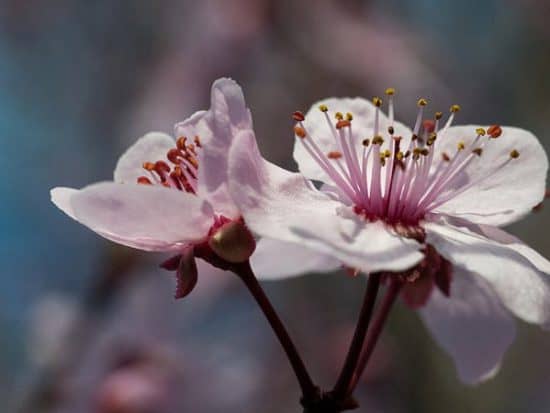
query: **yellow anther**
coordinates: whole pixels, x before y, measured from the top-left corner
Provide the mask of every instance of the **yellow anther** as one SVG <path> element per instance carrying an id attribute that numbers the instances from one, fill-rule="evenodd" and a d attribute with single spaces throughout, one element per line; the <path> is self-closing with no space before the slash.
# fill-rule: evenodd
<path id="1" fill-rule="evenodd" d="M 346 114 L 346 120 L 350 121 L 353 120 L 353 116 L 352 113 L 348 112 Z"/>
<path id="2" fill-rule="evenodd" d="M 395 89 L 390 87 L 385 90 L 385 94 L 389 96 L 393 96 L 395 93 L 396 92 Z"/>
<path id="3" fill-rule="evenodd" d="M 318 107 L 321 112 L 327 112 L 328 110 L 328 106 L 324 104 L 320 104 L 322 105 L 318 105 L 320 106 Z"/>
<path id="4" fill-rule="evenodd" d="M 386 149 L 383 153 L 384 157 L 388 158 L 391 157 L 391 151 L 388 149 Z"/>
<path id="5" fill-rule="evenodd" d="M 513 159 L 517 159 L 520 155 L 519 151 L 518 151 L 515 149 L 510 152 L 510 157 Z"/>
<path id="6" fill-rule="evenodd" d="M 386 160 L 385 160 L 386 158 L 382 152 L 380 155 L 380 161 L 382 166 L 385 166 Z"/>
<path id="7" fill-rule="evenodd" d="M 417 105 L 420 106 L 425 106 L 429 103 L 428 102 L 425 98 L 420 98 L 419 100 L 418 98 Z"/>
<path id="8" fill-rule="evenodd" d="M 442 118 L 443 114 L 442 112 L 436 112 L 434 116 L 436 120 L 440 120 Z"/>
<path id="9" fill-rule="evenodd" d="M 362 143 L 363 146 L 368 147 L 370 143 L 370 139 L 367 138 L 363 140 Z"/>
<path id="10" fill-rule="evenodd" d="M 375 106 L 380 107 L 382 104 L 382 99 L 381 99 L 378 97 L 373 97 L 372 102 Z"/>
<path id="11" fill-rule="evenodd" d="M 307 136 L 305 129 L 299 126 L 295 126 L 294 128 L 294 132 L 298 137 L 303 139 L 304 138 Z"/>
<path id="12" fill-rule="evenodd" d="M 429 154 L 429 150 L 426 148 L 422 148 L 420 152 L 422 154 L 420 155 L 427 156 Z"/>
<path id="13" fill-rule="evenodd" d="M 474 148 L 476 149 L 472 150 L 472 153 L 477 154 L 475 155 L 481 156 L 483 151 L 483 149 L 481 148 Z"/>
<path id="14" fill-rule="evenodd" d="M 396 155 L 396 159 L 400 161 L 402 160 L 404 156 L 403 152 L 399 151 Z"/>
<path id="15" fill-rule="evenodd" d="M 450 112 L 455 113 L 460 111 L 461 109 L 460 105 L 456 104 L 453 104 L 450 108 Z"/>
<path id="16" fill-rule="evenodd" d="M 437 134 L 435 132 L 431 132 L 429 136 L 427 141 L 427 145 L 431 146 L 435 142 L 437 138 Z"/>
<path id="17" fill-rule="evenodd" d="M 336 112 L 335 115 L 334 115 L 337 120 L 343 120 L 343 114 L 340 112 Z"/>
<path id="18" fill-rule="evenodd" d="M 477 135 L 482 136 L 484 136 L 486 133 L 485 129 L 481 128 L 476 128 L 476 131 Z"/>
<path id="19" fill-rule="evenodd" d="M 465 148 L 465 143 L 463 141 L 459 141 L 461 142 L 458 142 L 457 146 L 458 150 L 464 150 Z"/>
<path id="20" fill-rule="evenodd" d="M 375 136 L 374 136 L 372 140 L 372 144 L 376 144 L 380 145 L 384 143 L 384 139 L 379 135 Z"/>

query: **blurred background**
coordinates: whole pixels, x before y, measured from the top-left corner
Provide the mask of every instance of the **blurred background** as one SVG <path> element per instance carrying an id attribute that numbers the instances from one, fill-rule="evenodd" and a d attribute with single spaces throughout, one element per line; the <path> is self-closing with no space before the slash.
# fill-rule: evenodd
<path id="1" fill-rule="evenodd" d="M 502 123 L 531 129 L 550 150 L 550 44 L 550 2 L 531 0 L 502 0 L 446 2 L 431 0 L 276 0 L 132 1 L 0 0 L 0 200 L 0 411 L 95 413 L 260 412 L 297 412 L 298 388 L 284 356 L 262 316 L 242 286 L 233 276 L 204 266 L 196 291 L 184 301 L 173 301 L 174 278 L 158 268 L 162 255 L 144 254 L 109 243 L 63 215 L 49 201 L 49 189 L 57 185 L 77 187 L 110 178 L 117 158 L 136 138 L 151 130 L 171 132 L 174 123 L 209 105 L 209 85 L 218 77 L 231 76 L 241 84 L 254 117 L 256 133 L 266 158 L 293 169 L 290 113 L 326 96 L 380 95 L 388 85 L 398 89 L 397 117 L 411 123 L 417 97 L 428 97 L 433 111 L 461 103 L 458 123 Z M 436 346 L 415 313 L 398 304 L 357 395 L 365 412 L 550 412 L 550 334 L 519 322 L 519 336 L 506 356 L 499 376 L 480 387 L 465 387 L 458 380 L 451 360 Z M 335 274 L 263 284 L 321 385 L 331 386 L 342 362 L 360 304 L 365 281 Z M 509 229 L 550 258 L 549 207 Z"/>

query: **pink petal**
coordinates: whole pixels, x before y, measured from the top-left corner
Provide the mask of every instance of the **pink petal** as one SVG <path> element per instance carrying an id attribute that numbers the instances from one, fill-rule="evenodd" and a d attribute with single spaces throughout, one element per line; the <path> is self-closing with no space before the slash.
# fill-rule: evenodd
<path id="1" fill-rule="evenodd" d="M 480 276 L 487 281 L 500 299 L 503 305 L 514 314 L 525 321 L 550 327 L 550 276 L 540 271 L 522 254 L 518 252 L 511 246 L 494 241 L 472 231 L 466 227 L 457 227 L 440 223 L 426 223 L 425 228 L 427 232 L 427 243 L 431 244 L 446 258 L 454 264 Z M 451 284 L 451 296 L 453 293 L 453 284 Z"/>
<path id="2" fill-rule="evenodd" d="M 354 140 L 358 153 L 362 153 L 363 148 L 362 141 L 366 138 L 372 138 L 376 107 L 369 101 L 359 97 L 354 98 L 330 98 L 315 102 L 305 116 L 304 126 L 309 134 L 324 153 L 337 150 L 336 142 L 326 120 L 324 113 L 319 110 L 319 106 L 323 104 L 329 108 L 328 113 L 334 123 L 334 114 L 339 111 L 344 114 L 348 112 L 353 115 L 352 128 L 354 136 Z M 308 178 L 325 182 L 332 182 L 326 174 L 306 151 L 301 142 L 295 141 L 293 157 L 298 165 L 300 172 Z M 395 135 L 403 137 L 402 147 L 407 147 L 413 131 L 399 122 L 394 122 Z M 380 110 L 380 134 L 386 136 L 389 120 Z"/>
<path id="3" fill-rule="evenodd" d="M 518 128 L 502 127 L 503 134 L 498 139 L 492 139 L 485 145 L 480 159 L 470 163 L 463 175 L 462 183 L 479 182 L 463 193 L 445 203 L 436 210 L 440 212 L 467 219 L 473 222 L 492 225 L 504 225 L 514 222 L 530 212 L 535 205 L 542 201 L 545 192 L 548 161 L 544 148 L 532 133 Z M 435 159 L 439 159 L 444 151 L 450 154 L 455 154 L 458 141 L 470 142 L 475 136 L 477 125 L 451 127 L 437 139 Z M 497 172 L 493 172 L 496 166 L 509 158 L 510 151 L 514 149 L 520 152 L 519 158 L 511 160 L 510 163 Z"/>
<path id="4" fill-rule="evenodd" d="M 257 244 L 255 252 L 251 257 L 251 264 L 258 278 L 266 280 L 274 280 L 303 275 L 310 273 L 320 273 L 331 272 L 343 266 L 339 261 L 331 257 L 303 247 L 294 243 L 287 243 L 273 239 L 261 238 Z"/>
<path id="5" fill-rule="evenodd" d="M 422 259 L 422 255 L 418 250 L 420 246 L 416 241 L 402 238 L 394 234 L 382 222 L 368 223 L 361 219 L 343 204 L 314 189 L 300 174 L 291 173 L 264 160 L 261 156 L 256 145 L 254 135 L 250 132 L 242 132 L 237 138 L 230 151 L 229 162 L 230 185 L 231 193 L 242 213 L 248 226 L 256 233 L 267 238 L 294 243 L 334 258 L 350 266 L 367 272 L 383 270 L 403 270 L 415 264 Z"/>
<path id="6" fill-rule="evenodd" d="M 435 289 L 427 305 L 419 312 L 438 343 L 454 360 L 460 378 L 464 383 L 475 384 L 490 378 L 496 374 L 503 356 L 515 338 L 515 323 L 502 306 L 498 297 L 484 280 L 460 268 L 455 267 L 455 277 L 452 284 L 452 292 L 450 298 L 445 297 L 439 290 Z"/>
<path id="7" fill-rule="evenodd" d="M 119 159 L 114 172 L 114 181 L 120 183 L 127 183 L 136 184 L 138 176 L 149 176 L 143 168 L 143 162 L 155 162 L 159 160 L 167 161 L 166 155 L 168 150 L 175 147 L 175 142 L 173 138 L 166 134 L 158 132 L 150 132 L 136 141 Z"/>
<path id="8" fill-rule="evenodd" d="M 142 185 L 129 185 L 105 182 L 91 185 L 81 190 L 70 193 L 70 209 L 66 208 L 67 203 L 60 206 L 70 217 L 72 212 L 74 218 L 102 236 L 120 244 L 144 250 L 159 251 L 179 250 L 187 244 L 203 239 L 206 235 L 213 221 L 213 215 L 210 205 L 190 194 L 165 188 Z M 60 192 L 56 189 L 53 195 L 58 202 Z"/>
<path id="9" fill-rule="evenodd" d="M 238 212 L 227 190 L 227 154 L 236 134 L 243 130 L 252 130 L 252 122 L 241 88 L 234 80 L 223 78 L 215 81 L 212 87 L 211 96 L 211 108 L 205 112 L 199 112 L 187 120 L 176 125 L 176 132 L 178 136 L 186 136 L 190 138 L 199 137 L 202 144 L 199 163 L 199 194 L 216 206 L 216 211 L 230 217 L 238 217 Z"/>

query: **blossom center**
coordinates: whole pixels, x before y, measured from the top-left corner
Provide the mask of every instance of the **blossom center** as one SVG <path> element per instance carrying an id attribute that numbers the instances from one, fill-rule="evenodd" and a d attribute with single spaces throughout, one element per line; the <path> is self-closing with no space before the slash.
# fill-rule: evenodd
<path id="1" fill-rule="evenodd" d="M 503 132 L 499 125 L 473 130 L 469 143 L 458 142 L 452 154 L 437 149 L 437 141 L 445 138 L 445 133 L 452 123 L 456 113 L 461 109 L 458 105 L 451 106 L 450 114 L 444 125 L 439 125 L 443 114 L 437 111 L 432 119 L 424 119 L 424 109 L 427 104 L 426 99 L 419 99 L 417 103 L 419 108 L 412 134 L 407 140 L 397 135 L 394 126 L 393 88 L 385 90 L 389 100 L 389 125 L 386 130 L 381 130 L 380 111 L 382 101 L 379 97 L 372 98 L 375 109 L 372 133 L 369 137 L 359 136 L 353 129 L 354 114 L 337 112 L 330 115 L 328 106 L 323 104 L 319 106 L 327 125 L 325 133 L 333 135 L 329 140 L 335 146 L 324 152 L 304 125 L 305 115 L 297 110 L 292 116 L 296 122 L 294 133 L 305 149 L 338 189 L 345 201 L 353 205 L 354 212 L 371 221 L 382 220 L 392 225 L 400 224 L 417 227 L 425 215 L 507 165 L 511 161 L 519 157 L 518 150 L 511 150 L 508 157 L 492 165 L 491 170 L 481 178 L 463 181 L 464 172 L 474 161 L 478 163 L 488 142 L 497 139 Z"/>
<path id="2" fill-rule="evenodd" d="M 166 154 L 167 163 L 165 160 L 158 160 L 155 162 L 144 162 L 142 166 L 147 173 L 147 176 L 141 176 L 137 178 L 137 183 L 147 185 L 160 185 L 194 194 L 196 194 L 197 189 L 198 169 L 199 165 L 198 160 L 198 150 L 202 147 L 199 136 L 195 136 L 193 143 L 189 143 L 187 137 L 181 137 L 177 139 L 175 147 L 170 149 Z"/>

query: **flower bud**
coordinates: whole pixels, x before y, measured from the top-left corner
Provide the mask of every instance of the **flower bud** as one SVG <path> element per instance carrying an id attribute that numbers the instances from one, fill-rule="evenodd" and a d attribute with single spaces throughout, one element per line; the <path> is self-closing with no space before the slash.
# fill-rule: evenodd
<path id="1" fill-rule="evenodd" d="M 243 223 L 236 221 L 231 221 L 222 226 L 212 235 L 208 241 L 210 248 L 221 258 L 232 263 L 240 263 L 248 260 L 254 251 L 256 246 L 255 240 L 250 232 Z"/>

